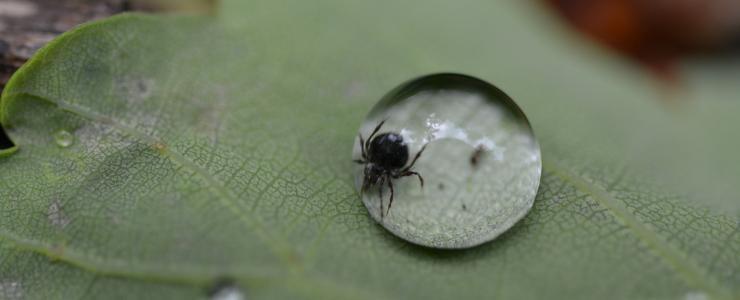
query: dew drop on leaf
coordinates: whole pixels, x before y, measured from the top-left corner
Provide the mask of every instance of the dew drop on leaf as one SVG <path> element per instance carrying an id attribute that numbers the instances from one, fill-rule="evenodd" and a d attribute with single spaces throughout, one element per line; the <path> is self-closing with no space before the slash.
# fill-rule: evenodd
<path id="1" fill-rule="evenodd" d="M 55 132 L 53 136 L 55 142 L 59 147 L 66 148 L 71 146 L 74 142 L 74 135 L 69 132 L 65 130 L 60 130 L 56 132 Z"/>
<path id="2" fill-rule="evenodd" d="M 209 300 L 245 300 L 246 298 L 244 292 L 239 288 L 230 280 L 226 279 L 222 279 L 217 282 L 208 292 Z"/>
<path id="3" fill-rule="evenodd" d="M 520 108 L 503 92 L 489 83 L 469 76 L 456 74 L 435 74 L 408 81 L 388 93 L 371 111 L 359 130 L 367 140 L 378 124 L 385 120 L 375 138 L 390 132 L 400 136 L 407 149 L 407 167 L 425 144 L 425 149 L 410 171 L 418 172 L 424 178 L 424 188 L 415 174 L 401 174 L 405 166 L 396 169 L 380 167 L 381 156 L 377 142 L 368 141 L 366 163 L 360 163 L 355 170 L 355 183 L 371 216 L 389 231 L 403 239 L 419 245 L 437 248 L 468 248 L 492 240 L 509 229 L 531 209 L 539 186 L 542 166 L 540 150 L 529 123 Z M 394 190 L 394 200 L 390 211 L 388 207 L 391 192 L 387 182 L 382 186 L 383 217 L 381 215 L 381 181 L 365 183 L 366 177 L 378 172 L 377 168 L 399 175 L 391 179 Z M 362 159 L 362 149 L 358 137 L 353 152 L 353 159 Z"/>
<path id="4" fill-rule="evenodd" d="M 21 283 L 17 281 L 1 281 L 2 278 L 0 278 L 0 299 L 8 299 L 12 300 L 17 299 L 24 299 L 23 288 Z"/>

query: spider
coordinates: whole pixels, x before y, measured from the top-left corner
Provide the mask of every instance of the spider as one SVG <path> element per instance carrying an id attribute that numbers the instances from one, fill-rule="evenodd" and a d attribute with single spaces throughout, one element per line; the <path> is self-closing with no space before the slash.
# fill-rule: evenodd
<path id="1" fill-rule="evenodd" d="M 364 166 L 364 177 L 361 192 L 363 193 L 376 183 L 379 187 L 380 207 L 381 219 L 384 218 L 383 207 L 383 184 L 386 182 L 390 190 L 390 197 L 388 206 L 385 215 L 389 214 L 394 198 L 394 189 L 392 180 L 408 176 L 417 176 L 423 189 L 424 183 L 423 177 L 419 173 L 410 170 L 426 148 L 426 143 L 419 151 L 408 166 L 406 166 L 409 156 L 409 150 L 407 144 L 400 134 L 392 132 L 383 133 L 376 136 L 376 134 L 381 128 L 385 122 L 384 120 L 377 125 L 367 140 L 363 139 L 362 134 L 359 135 L 362 159 L 353 161 Z"/>

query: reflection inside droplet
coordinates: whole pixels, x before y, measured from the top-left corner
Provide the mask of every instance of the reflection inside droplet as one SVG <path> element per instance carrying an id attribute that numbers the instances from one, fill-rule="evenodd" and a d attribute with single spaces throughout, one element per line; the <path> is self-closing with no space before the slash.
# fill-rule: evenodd
<path id="1" fill-rule="evenodd" d="M 489 241 L 507 230 L 527 213 L 532 205 L 538 188 L 541 171 L 540 150 L 526 117 L 510 98 L 492 85 L 472 77 L 454 74 L 436 74 L 410 81 L 393 90 L 376 105 L 360 128 L 361 136 L 369 139 L 373 130 L 384 121 L 376 137 L 388 133 L 398 133 L 408 149 L 408 164 L 398 169 L 381 167 L 383 158 L 375 148 L 367 147 L 364 160 L 359 138 L 352 157 L 363 161 L 356 169 L 356 185 L 363 195 L 362 200 L 372 216 L 387 229 L 405 240 L 424 246 L 443 248 L 466 248 Z M 426 146 L 414 166 L 406 171 L 408 165 L 425 144 Z M 378 181 L 366 179 L 380 168 L 384 173 Z M 426 183 L 423 189 L 415 176 L 402 171 L 418 172 Z M 391 192 L 387 180 L 392 181 L 394 198 L 392 207 L 388 209 Z M 367 145 L 373 144 L 373 140 L 368 140 Z M 363 184 L 370 187 L 362 190 Z"/>
<path id="2" fill-rule="evenodd" d="M 53 137 L 55 142 L 59 147 L 66 148 L 71 146 L 74 142 L 74 135 L 73 135 L 69 132 L 65 130 L 60 130 L 56 132 L 55 132 Z"/>

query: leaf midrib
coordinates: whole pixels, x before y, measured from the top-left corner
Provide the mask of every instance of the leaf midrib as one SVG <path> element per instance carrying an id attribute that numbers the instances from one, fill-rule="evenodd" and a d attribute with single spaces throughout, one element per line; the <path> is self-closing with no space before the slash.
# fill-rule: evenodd
<path id="1" fill-rule="evenodd" d="M 305 276 L 303 267 L 297 263 L 287 242 L 274 240 L 265 232 L 263 226 L 258 219 L 251 220 L 241 213 L 235 205 L 236 198 L 229 192 L 223 192 L 229 190 L 205 170 L 181 154 L 166 147 L 162 140 L 124 125 L 116 120 L 78 106 L 29 93 L 24 92 L 5 95 L 4 101 L 9 101 L 17 97 L 26 96 L 48 102 L 57 106 L 60 110 L 68 112 L 88 120 L 110 126 L 155 148 L 165 146 L 164 151 L 160 151 L 163 155 L 167 155 L 176 162 L 190 169 L 208 182 L 210 188 L 219 195 L 222 203 L 226 206 L 246 224 L 257 230 L 258 235 L 286 265 L 291 272 L 292 276 L 306 284 L 314 283 L 329 287 L 337 294 L 348 294 L 356 296 L 360 295 L 362 299 L 387 299 L 374 294 L 370 295 L 366 290 L 359 291 L 355 287 L 344 284 L 338 285 L 331 281 L 315 275 Z M 185 273 L 181 270 L 174 272 L 148 271 L 133 272 L 129 269 L 112 266 L 107 259 L 100 260 L 90 259 L 89 254 L 78 252 L 71 248 L 65 248 L 61 252 L 55 247 L 44 242 L 21 237 L 0 229 L 0 240 L 8 240 L 20 248 L 49 257 L 55 260 L 61 261 L 87 272 L 97 275 L 165 283 L 203 287 L 207 287 L 212 284 L 213 276 L 203 275 L 209 273 L 192 268 L 190 273 Z M 229 275 L 245 281 L 260 284 L 271 282 L 285 281 L 285 277 L 266 277 L 240 272 Z"/>
<path id="2" fill-rule="evenodd" d="M 26 96 L 45 101 L 57 106 L 61 110 L 78 116 L 93 122 L 112 127 L 136 139 L 149 145 L 163 155 L 167 156 L 175 162 L 189 169 L 207 182 L 208 188 L 218 195 L 219 201 L 245 224 L 253 228 L 257 234 L 271 249 L 274 254 L 292 271 L 301 272 L 302 268 L 296 262 L 294 252 L 287 242 L 275 239 L 265 231 L 265 227 L 258 218 L 250 218 L 237 206 L 238 199 L 233 192 L 202 168 L 181 154 L 169 148 L 163 140 L 122 124 L 114 119 L 90 110 L 83 107 L 29 93 L 24 92 L 7 95 L 5 101 L 9 101 L 17 97 Z"/>
<path id="3" fill-rule="evenodd" d="M 0 229 L 0 241 L 6 241 L 12 243 L 16 249 L 46 256 L 55 262 L 63 263 L 93 275 L 107 277 L 183 286 L 188 286 L 206 289 L 212 287 L 215 276 L 210 275 L 206 272 L 197 268 L 183 268 L 170 272 L 162 272 L 160 267 L 144 268 L 135 272 L 129 267 L 133 264 L 127 261 L 120 261 L 123 268 L 110 265 L 111 259 L 92 259 L 88 253 L 81 253 L 70 248 L 52 247 L 43 242 L 21 237 Z M 366 289 L 361 290 L 354 286 L 345 283 L 337 284 L 334 279 L 330 280 L 324 277 L 313 274 L 309 277 L 301 274 L 294 276 L 285 276 L 279 275 L 267 276 L 243 272 L 241 268 L 239 271 L 230 273 L 216 272 L 222 276 L 228 276 L 250 285 L 246 287 L 274 286 L 288 281 L 294 284 L 313 286 L 321 285 L 332 290 L 325 294 L 334 295 L 350 295 L 359 299 L 390 299 L 386 295 L 380 296 L 370 293 Z"/>

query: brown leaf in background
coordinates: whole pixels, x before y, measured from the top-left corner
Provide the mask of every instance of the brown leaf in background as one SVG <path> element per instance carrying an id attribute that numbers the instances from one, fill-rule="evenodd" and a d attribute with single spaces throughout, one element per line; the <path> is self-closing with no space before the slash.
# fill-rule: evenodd
<path id="1" fill-rule="evenodd" d="M 677 81 L 676 62 L 685 57 L 701 55 L 712 56 L 736 50 L 740 37 L 740 1 L 732 0 L 545 0 L 574 27 L 600 43 L 613 49 L 645 67 L 661 79 L 669 83 Z"/>

